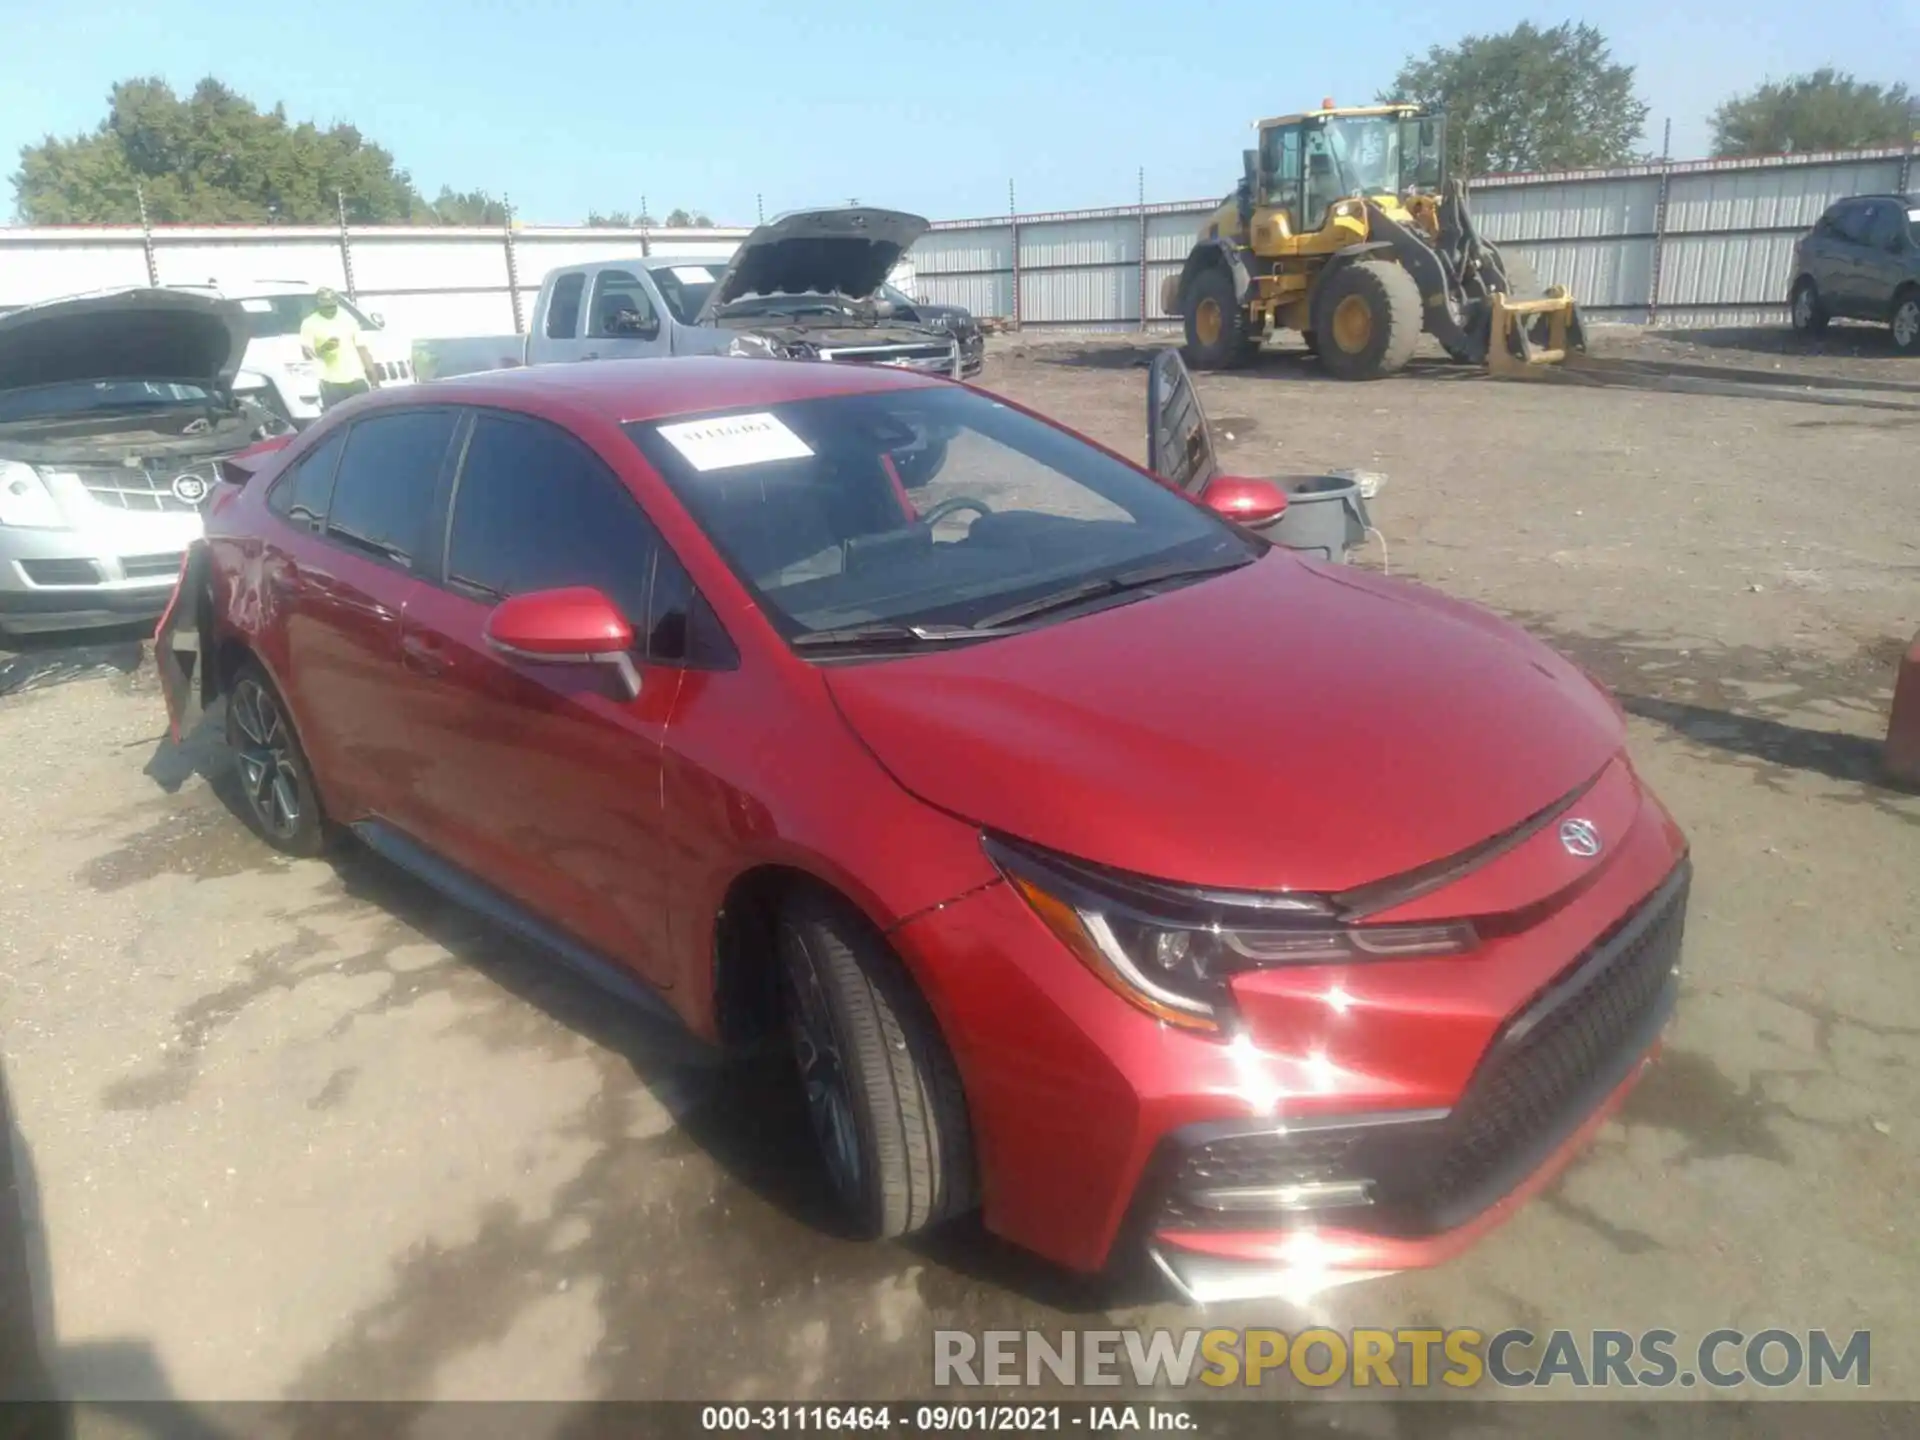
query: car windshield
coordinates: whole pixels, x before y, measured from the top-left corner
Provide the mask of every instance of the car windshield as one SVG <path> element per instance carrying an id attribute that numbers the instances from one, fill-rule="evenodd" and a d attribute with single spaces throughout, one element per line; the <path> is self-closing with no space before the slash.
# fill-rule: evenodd
<path id="1" fill-rule="evenodd" d="M 718 279 L 717 271 L 708 265 L 675 263 L 650 267 L 650 274 L 668 309 L 677 321 L 684 324 L 694 323 Z"/>
<path id="2" fill-rule="evenodd" d="M 57 418 L 90 413 L 210 402 L 215 397 L 204 387 L 188 383 L 151 380 L 106 380 L 60 383 L 0 392 L 0 423 Z"/>
<path id="3" fill-rule="evenodd" d="M 1324 136 L 1348 193 L 1397 193 L 1400 188 L 1400 157 L 1401 125 L 1398 116 L 1368 116 L 1364 117 L 1334 117 L 1324 124 Z"/>
<path id="4" fill-rule="evenodd" d="M 700 418 L 630 424 L 627 431 L 788 638 L 865 626 L 968 626 L 1111 581 L 1116 592 L 1136 573 L 1231 568 L 1262 553 L 1265 543 L 1223 522 L 1129 466 L 1059 428 L 976 392 L 940 387 L 810 399 Z"/>
<path id="5" fill-rule="evenodd" d="M 317 308 L 315 295 L 310 292 L 280 295 L 243 297 L 236 301 L 246 316 L 250 338 L 259 339 L 298 335 L 303 322 Z M 343 298 L 339 303 L 341 309 L 350 315 L 365 329 L 374 329 L 368 318 Z"/>

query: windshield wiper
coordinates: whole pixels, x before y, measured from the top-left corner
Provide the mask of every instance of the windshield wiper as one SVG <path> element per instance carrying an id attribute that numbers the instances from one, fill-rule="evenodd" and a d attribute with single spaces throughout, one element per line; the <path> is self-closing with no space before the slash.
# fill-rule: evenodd
<path id="1" fill-rule="evenodd" d="M 894 648 L 975 641 L 1014 632 L 1000 627 L 945 625 L 910 625 L 893 622 L 873 622 L 837 628 L 807 632 L 791 638 L 793 648 Z"/>
<path id="2" fill-rule="evenodd" d="M 1072 607 L 1088 601 L 1173 581 L 1193 580 L 1239 568 L 1252 562 L 1252 556 L 1239 556 L 1210 562 L 1162 562 L 1083 582 L 989 614 L 977 622 L 980 628 L 991 629 L 1032 619 Z"/>

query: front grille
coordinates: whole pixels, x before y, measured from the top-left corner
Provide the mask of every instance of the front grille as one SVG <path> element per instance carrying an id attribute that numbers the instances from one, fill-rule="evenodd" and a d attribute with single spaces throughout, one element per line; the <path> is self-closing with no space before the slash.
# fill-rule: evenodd
<path id="1" fill-rule="evenodd" d="M 1380 1233 L 1433 1234 L 1460 1225 L 1510 1191 L 1547 1158 L 1627 1076 L 1658 1033 L 1673 1003 L 1691 873 L 1684 864 L 1647 902 L 1605 936 L 1505 1025 L 1481 1061 L 1459 1104 L 1444 1115 L 1377 1115 L 1341 1126 L 1288 1133 L 1283 1127 L 1221 1136 L 1215 1126 L 1170 1137 L 1144 1184 L 1142 1199 L 1158 1228 L 1271 1228 L 1287 1218 L 1218 1211 L 1192 1202 L 1198 1189 L 1368 1181 L 1371 1203 L 1314 1217 Z"/>
<path id="2" fill-rule="evenodd" d="M 61 586 L 94 585 L 100 583 L 101 575 L 93 561 L 85 559 L 28 559 L 19 562 L 29 582 L 37 586 Z"/>
<path id="3" fill-rule="evenodd" d="M 201 495 L 209 494 L 216 480 L 213 470 L 205 465 L 184 465 L 176 468 L 161 466 L 147 468 L 118 466 L 77 467 L 77 472 L 86 490 L 95 503 L 110 509 L 149 513 L 191 513 L 199 507 L 196 503 L 181 498 L 174 491 L 174 481 L 181 476 L 190 475 L 202 481 Z"/>
<path id="4" fill-rule="evenodd" d="M 819 353 L 822 360 L 896 366 L 913 369 L 944 369 L 951 366 L 953 352 L 947 345 L 901 345 L 897 346 L 865 346 L 822 349 Z"/>
<path id="5" fill-rule="evenodd" d="M 1446 1122 L 1446 1136 L 1433 1166 L 1407 1197 L 1428 1213 L 1447 1213 L 1508 1178 L 1517 1161 L 1550 1146 L 1575 1127 L 1601 1097 L 1590 1093 L 1599 1083 L 1612 1090 L 1620 1063 L 1645 1049 L 1650 1018 L 1661 1017 L 1680 954 L 1688 889 L 1684 878 L 1590 952 L 1590 958 L 1513 1020 L 1493 1046 L 1465 1096 Z"/>
<path id="6" fill-rule="evenodd" d="M 127 579 L 170 578 L 179 575 L 183 559 L 182 552 L 125 557 L 122 561 L 122 572 Z"/>

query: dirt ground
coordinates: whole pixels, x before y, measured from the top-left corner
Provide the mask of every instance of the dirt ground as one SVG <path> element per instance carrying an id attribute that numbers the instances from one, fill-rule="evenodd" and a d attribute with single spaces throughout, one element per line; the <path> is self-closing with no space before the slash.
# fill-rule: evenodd
<path id="1" fill-rule="evenodd" d="M 210 734 L 175 750 L 137 640 L 115 635 L 88 653 L 39 649 L 14 663 L 0 727 L 0 1032 L 18 1152 L 32 1179 L 0 1214 L 0 1240 L 41 1270 L 45 1363 L 73 1392 L 98 1397 L 868 1397 L 919 1394 L 931 1382 L 931 1330 L 1193 1323 L 1166 1298 L 1081 1287 L 967 1229 L 910 1246 L 852 1247 L 820 1228 L 820 1185 L 778 1075 L 724 1071 L 363 855 L 296 865 L 269 856 L 227 811 Z M 1220 1306 L 1207 1323 L 1670 1328 L 1693 1340 L 1716 1327 L 1872 1329 L 1874 1395 L 1920 1399 L 1920 1256 L 1910 1219 L 1920 1177 L 1920 801 L 1879 784 L 1874 766 L 1898 653 L 1920 624 L 1920 413 L 1496 383 L 1429 366 L 1377 385 L 1336 385 L 1288 353 L 1201 385 L 1231 470 L 1254 475 L 1360 467 L 1386 476 L 1371 511 L 1380 535 L 1357 557 L 1515 616 L 1617 688 L 1631 715 L 1635 759 L 1692 837 L 1697 868 L 1683 999 L 1667 1052 L 1588 1158 L 1480 1248 L 1440 1270 L 1349 1287 L 1301 1303 Z M 982 382 L 1143 458 L 1145 373 L 1136 339 L 999 338 Z M 1762 335 L 1644 339 L 1624 330 L 1595 337 L 1611 353 L 1920 381 L 1920 370 L 1854 331 L 1812 355 Z"/>

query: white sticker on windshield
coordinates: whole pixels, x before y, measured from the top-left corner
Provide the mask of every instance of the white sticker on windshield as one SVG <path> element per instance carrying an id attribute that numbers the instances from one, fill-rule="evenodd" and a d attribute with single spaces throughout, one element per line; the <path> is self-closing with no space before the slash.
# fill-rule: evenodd
<path id="1" fill-rule="evenodd" d="M 241 307 L 246 311 L 252 313 L 271 313 L 273 307 L 270 300 L 259 298 L 248 298 L 240 301 Z"/>
<path id="2" fill-rule="evenodd" d="M 705 472 L 810 456 L 815 453 L 774 414 L 764 412 L 658 426 L 659 435 L 678 450 L 697 471 Z"/>
<path id="3" fill-rule="evenodd" d="M 684 284 L 708 284 L 713 282 L 713 275 L 708 268 L 694 266 L 671 266 L 671 273 Z"/>
<path id="4" fill-rule="evenodd" d="M 1916 208 L 1908 210 L 1908 220 L 1913 223 L 1920 224 L 1920 208 Z"/>

